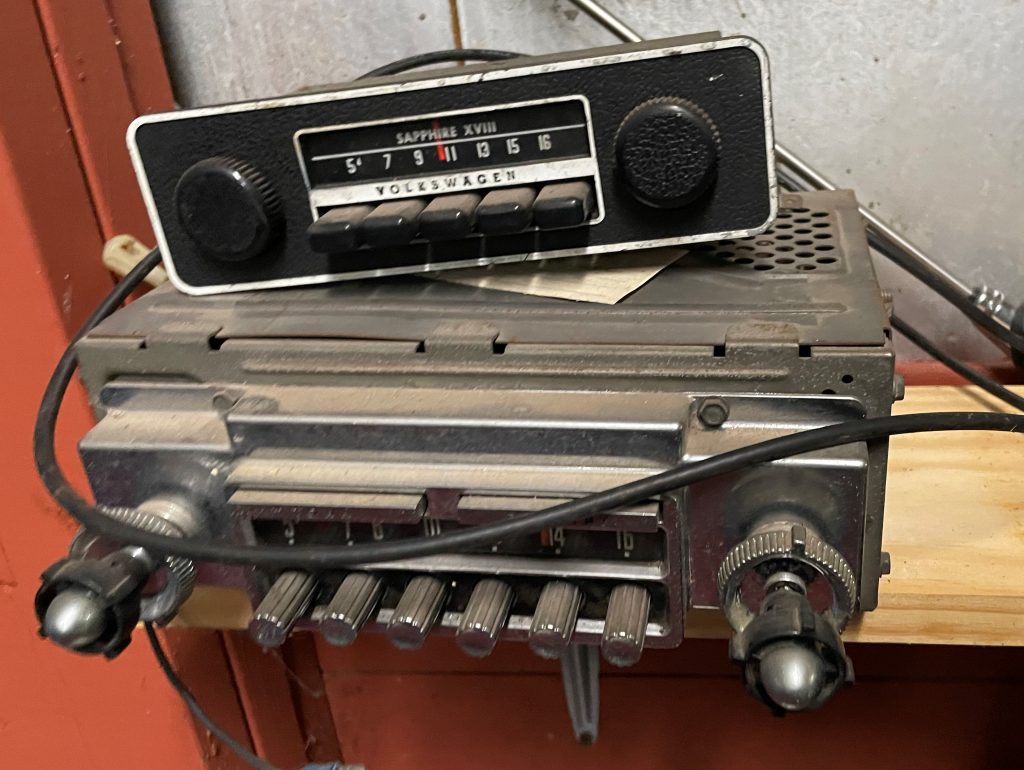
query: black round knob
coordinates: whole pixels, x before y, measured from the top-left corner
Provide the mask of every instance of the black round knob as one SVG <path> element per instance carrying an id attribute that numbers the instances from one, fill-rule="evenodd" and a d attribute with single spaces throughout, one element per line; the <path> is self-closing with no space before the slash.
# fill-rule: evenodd
<path id="1" fill-rule="evenodd" d="M 616 149 L 618 169 L 621 179 L 633 196 L 643 203 L 657 208 L 674 208 L 683 206 L 697 199 L 711 186 L 716 173 L 719 150 L 719 138 L 717 128 L 703 110 L 685 100 L 676 98 L 659 98 L 638 105 L 623 119 L 616 136 Z"/>
<path id="2" fill-rule="evenodd" d="M 249 163 L 226 157 L 213 157 L 194 163 L 180 178 L 175 190 L 175 199 L 179 220 L 185 231 L 205 255 L 228 261 L 240 261 L 250 259 L 262 253 L 280 228 L 282 217 L 280 200 L 266 178 Z"/>

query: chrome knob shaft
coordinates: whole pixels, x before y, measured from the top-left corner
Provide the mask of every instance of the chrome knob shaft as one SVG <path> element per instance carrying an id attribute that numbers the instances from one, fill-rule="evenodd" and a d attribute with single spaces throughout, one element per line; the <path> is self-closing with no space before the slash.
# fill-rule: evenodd
<path id="1" fill-rule="evenodd" d="M 428 634 L 438 617 L 446 596 L 446 586 L 441 580 L 430 576 L 416 576 L 409 582 L 396 607 L 388 624 L 386 632 L 393 645 L 401 649 L 417 649 L 424 643 Z"/>
<path id="2" fill-rule="evenodd" d="M 249 625 L 250 636 L 260 645 L 266 647 L 276 647 L 283 644 L 297 620 L 303 615 L 310 605 L 317 583 L 316 579 L 310 574 L 299 571 L 286 571 L 281 573 L 255 611 Z"/>
<path id="3" fill-rule="evenodd" d="M 571 584 L 563 581 L 552 581 L 545 585 L 538 600 L 528 637 L 529 645 L 534 652 L 543 658 L 554 659 L 560 657 L 570 643 L 583 597 L 581 591 Z"/>
<path id="4" fill-rule="evenodd" d="M 641 586 L 633 584 L 622 584 L 614 588 L 610 594 L 601 645 L 601 651 L 604 658 L 615 666 L 629 666 L 634 664 L 640 659 L 644 645 L 651 601 L 649 592 Z"/>
<path id="5" fill-rule="evenodd" d="M 346 576 L 326 607 L 321 620 L 320 630 L 326 641 L 334 645 L 348 645 L 354 642 L 364 624 L 378 603 L 385 589 L 380 578 L 369 573 L 353 572 Z"/>
<path id="6" fill-rule="evenodd" d="M 493 651 L 499 634 L 506 624 L 513 599 L 513 592 L 506 583 L 493 579 L 485 579 L 476 584 L 468 602 L 456 634 L 456 642 L 466 653 L 474 657 L 485 657 Z"/>

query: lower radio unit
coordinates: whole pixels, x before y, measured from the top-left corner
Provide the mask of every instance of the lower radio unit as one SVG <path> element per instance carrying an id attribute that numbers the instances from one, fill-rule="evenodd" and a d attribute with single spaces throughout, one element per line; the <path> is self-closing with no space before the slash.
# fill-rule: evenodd
<path id="1" fill-rule="evenodd" d="M 79 446 L 95 497 L 109 514 L 149 531 L 266 545 L 347 545 L 435 537 L 515 518 L 696 460 L 806 429 L 888 414 L 897 394 L 887 316 L 853 195 L 841 192 L 784 196 L 778 219 L 764 235 L 699 245 L 617 306 L 525 296 L 408 276 L 309 289 L 196 298 L 160 288 L 111 316 L 77 344 L 82 372 L 98 421 Z M 504 640 L 525 640 L 540 656 L 561 658 L 569 671 L 596 673 L 596 649 L 615 665 L 634 664 L 645 648 L 679 645 L 691 610 L 720 608 L 734 632 L 731 651 L 751 692 L 778 712 L 817 708 L 854 675 L 839 635 L 854 611 L 874 609 L 886 560 L 881 544 L 887 441 L 875 440 L 810 452 L 725 475 L 552 528 L 450 553 L 324 570 L 226 566 L 158 556 L 82 534 L 67 559 L 48 571 L 37 604 L 45 635 L 75 650 L 116 655 L 127 643 L 135 619 L 167 620 L 197 583 L 235 586 L 248 592 L 254 609 L 249 632 L 264 646 L 281 645 L 293 628 L 316 631 L 332 644 L 349 644 L 364 632 L 383 632 L 400 648 L 416 648 L 431 634 L 447 634 L 470 655 L 483 656 Z M 121 622 L 92 629 L 81 603 L 124 609 Z"/>

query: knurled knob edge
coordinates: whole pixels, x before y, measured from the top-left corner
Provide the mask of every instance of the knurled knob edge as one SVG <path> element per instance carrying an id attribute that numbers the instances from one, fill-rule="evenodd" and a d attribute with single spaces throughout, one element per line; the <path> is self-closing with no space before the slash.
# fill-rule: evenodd
<path id="1" fill-rule="evenodd" d="M 704 120 L 708 127 L 716 149 L 721 150 L 721 134 L 715 122 L 706 111 L 695 103 L 683 97 L 673 96 L 662 96 L 648 99 L 632 108 L 622 120 L 614 138 L 613 146 L 618 146 L 622 131 L 632 117 L 647 107 L 659 104 L 677 104 L 684 107 Z"/>
<path id="2" fill-rule="evenodd" d="M 848 617 L 852 610 L 857 592 L 856 579 L 848 563 L 839 551 L 823 540 L 811 530 L 805 529 L 806 535 L 803 544 L 797 543 L 793 535 L 793 526 L 754 534 L 732 548 L 723 559 L 718 571 L 717 584 L 720 599 L 724 608 L 730 583 L 737 576 L 765 561 L 777 558 L 790 558 L 807 563 L 821 571 L 841 594 L 835 598 L 842 611 L 839 615 Z"/>

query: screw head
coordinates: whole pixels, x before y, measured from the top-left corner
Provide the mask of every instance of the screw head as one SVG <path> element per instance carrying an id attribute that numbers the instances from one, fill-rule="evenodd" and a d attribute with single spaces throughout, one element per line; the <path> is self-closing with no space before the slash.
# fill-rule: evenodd
<path id="1" fill-rule="evenodd" d="M 237 400 L 228 393 L 223 391 L 219 391 L 213 396 L 212 403 L 215 410 L 222 414 L 227 414 L 234 406 Z"/>
<path id="2" fill-rule="evenodd" d="M 712 428 L 717 428 L 722 426 L 728 418 L 729 414 L 729 409 L 727 404 L 723 399 L 715 397 L 711 397 L 703 400 L 698 411 L 698 418 L 705 427 Z"/>

